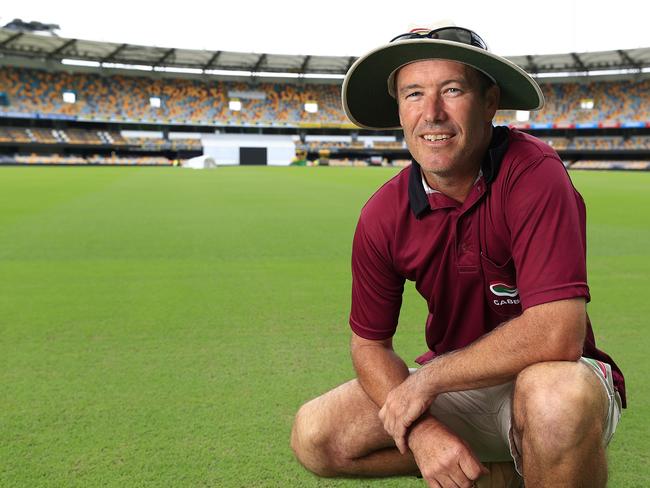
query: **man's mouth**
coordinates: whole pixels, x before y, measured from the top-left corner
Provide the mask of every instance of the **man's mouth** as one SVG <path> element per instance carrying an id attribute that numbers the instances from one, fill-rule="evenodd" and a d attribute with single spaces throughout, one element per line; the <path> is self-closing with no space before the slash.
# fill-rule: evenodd
<path id="1" fill-rule="evenodd" d="M 448 140 L 452 138 L 454 136 L 451 134 L 423 134 L 421 137 L 427 141 L 432 142 L 438 142 Z"/>

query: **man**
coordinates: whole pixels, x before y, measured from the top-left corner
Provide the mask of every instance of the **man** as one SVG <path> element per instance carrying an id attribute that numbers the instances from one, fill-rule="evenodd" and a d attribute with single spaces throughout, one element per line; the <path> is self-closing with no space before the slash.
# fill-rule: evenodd
<path id="1" fill-rule="evenodd" d="M 496 109 L 536 110 L 543 106 L 543 96 L 536 82 L 517 66 L 493 54 L 476 33 L 456 26 L 405 34 L 360 58 L 348 72 L 343 87 L 343 103 L 347 116 L 359 126 L 376 129 L 401 128 L 414 162 L 373 194 L 362 211 L 354 237 L 352 263 L 351 352 L 357 378 L 305 404 L 296 415 L 291 444 L 300 463 L 321 476 L 389 476 L 420 472 L 430 487 L 469 487 L 488 472 L 484 464 L 513 460 L 527 487 L 602 487 L 607 483 L 605 448 L 616 427 L 625 398 L 623 376 L 611 358 L 596 347 L 585 304 L 590 298 L 586 278 L 585 207 L 556 152 L 540 141 L 517 130 L 491 126 Z M 411 372 L 392 347 L 405 279 L 412 280 L 427 302 L 426 341 L 430 350 L 417 360 L 423 367 Z"/>

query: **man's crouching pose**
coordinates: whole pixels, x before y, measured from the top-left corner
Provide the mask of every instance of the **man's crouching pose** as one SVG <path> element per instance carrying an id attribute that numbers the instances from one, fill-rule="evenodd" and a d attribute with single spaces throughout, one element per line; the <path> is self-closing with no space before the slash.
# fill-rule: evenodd
<path id="1" fill-rule="evenodd" d="M 623 375 L 612 359 L 597 348 L 585 305 L 590 299 L 586 276 L 585 207 L 556 152 L 540 140 L 516 130 L 491 125 L 497 109 L 538 110 L 545 102 L 536 82 L 518 66 L 490 52 L 478 34 L 458 26 L 408 32 L 360 58 L 348 72 L 343 87 L 343 104 L 348 118 L 361 127 L 375 129 L 402 128 L 413 163 L 380 188 L 363 207 L 354 237 L 352 261 L 351 352 L 357 378 L 303 405 L 296 417 L 290 443 L 303 466 L 320 476 L 384 476 L 421 474 L 430 487 L 471 487 L 487 479 L 486 463 L 512 462 L 528 487 L 604 487 L 607 479 L 606 447 L 614 432 L 625 398 Z M 410 370 L 392 348 L 406 278 L 412 281 L 429 306 L 425 333 L 428 352 L 419 358 L 420 369 Z"/>

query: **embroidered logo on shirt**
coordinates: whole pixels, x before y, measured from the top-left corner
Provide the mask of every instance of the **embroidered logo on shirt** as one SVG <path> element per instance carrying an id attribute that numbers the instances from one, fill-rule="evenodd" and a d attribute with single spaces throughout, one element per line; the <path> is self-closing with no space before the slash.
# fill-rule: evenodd
<path id="1" fill-rule="evenodd" d="M 489 287 L 492 293 L 497 296 L 514 297 L 518 296 L 518 289 L 514 286 L 499 282 L 491 283 Z"/>
<path id="2" fill-rule="evenodd" d="M 508 298 L 494 299 L 493 302 L 496 306 L 512 305 L 516 305 L 520 304 L 520 300 L 518 297 L 518 289 L 514 286 L 505 283 L 499 282 L 492 282 L 489 287 L 491 292 L 495 295 L 499 297 L 510 297 Z"/>

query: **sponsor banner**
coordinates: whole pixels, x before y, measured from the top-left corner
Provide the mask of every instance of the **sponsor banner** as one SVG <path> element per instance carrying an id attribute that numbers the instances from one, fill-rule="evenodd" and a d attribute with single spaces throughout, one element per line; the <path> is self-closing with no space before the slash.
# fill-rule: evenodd
<path id="1" fill-rule="evenodd" d="M 20 118 L 24 119 L 33 118 L 37 118 L 37 114 L 36 113 L 18 112 L 8 111 L 10 112 L 0 112 L 0 117 L 15 118 Z"/>
<path id="2" fill-rule="evenodd" d="M 598 123 L 594 122 L 587 122 L 585 123 L 580 123 L 576 124 L 576 128 L 579 129 L 587 129 L 598 128 Z"/>
<path id="3" fill-rule="evenodd" d="M 641 121 L 626 121 L 621 124 L 622 127 L 627 128 L 641 128 L 646 127 L 646 123 Z"/>
<path id="4" fill-rule="evenodd" d="M 266 100 L 266 93 L 262 91 L 248 91 L 232 90 L 228 92 L 228 97 L 231 98 L 247 99 L 258 100 Z"/>
<path id="5" fill-rule="evenodd" d="M 77 120 L 77 116 L 68 115 L 64 114 L 38 114 L 37 118 L 41 119 L 52 120 Z"/>

